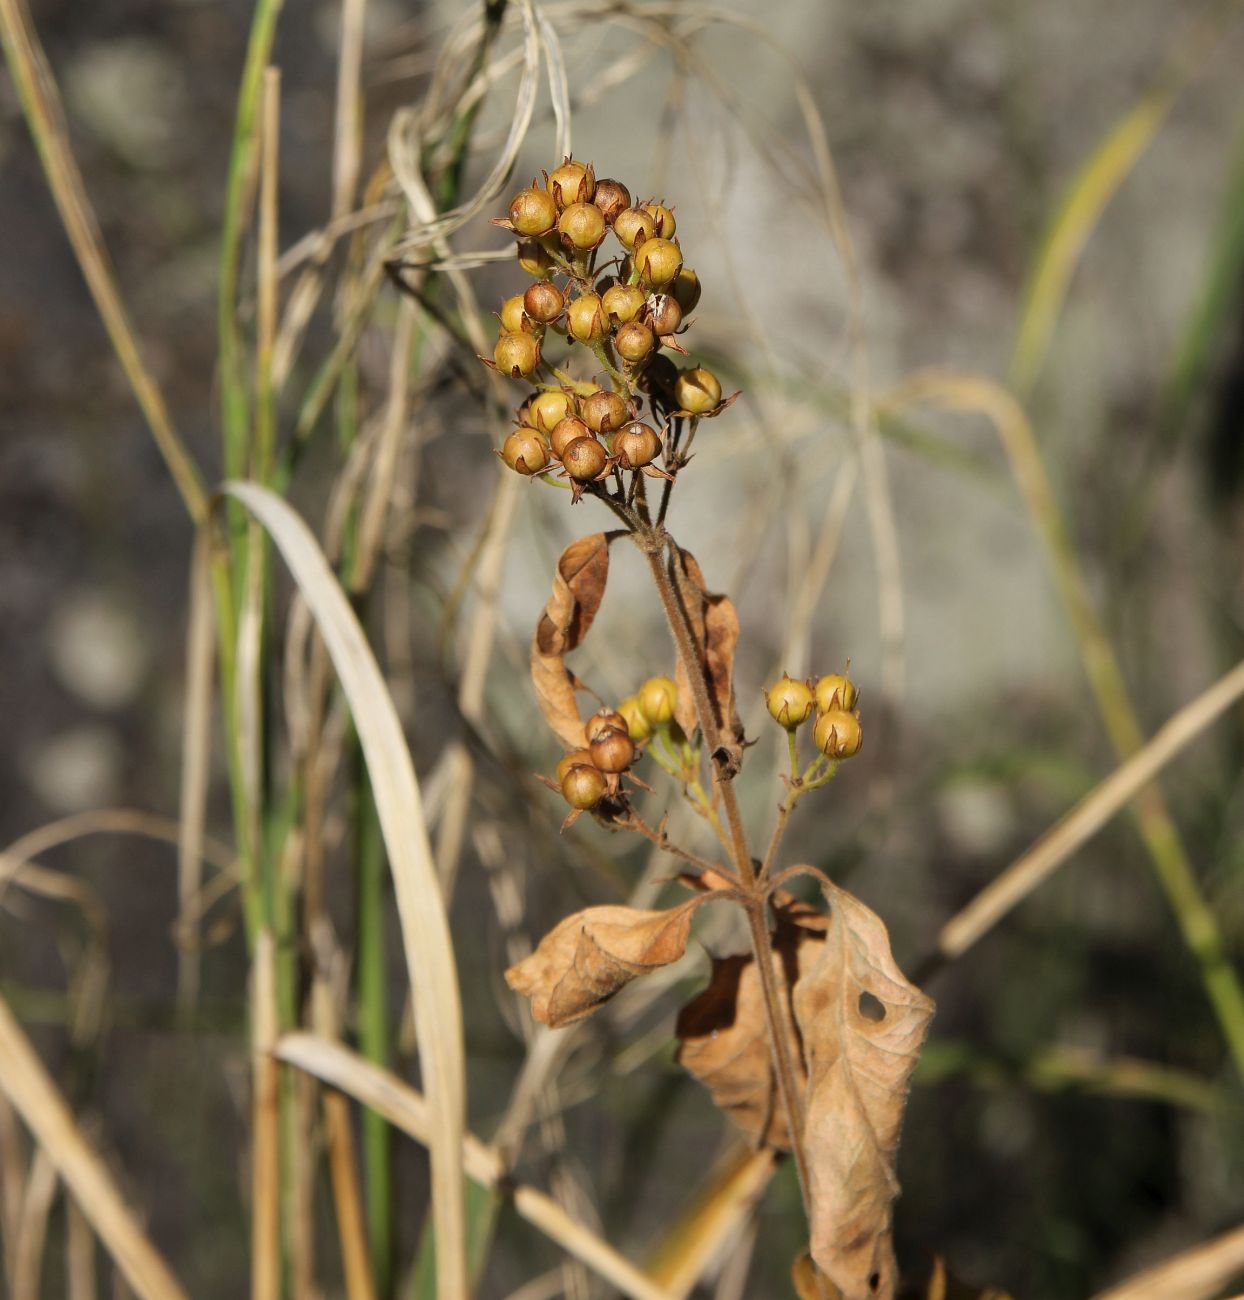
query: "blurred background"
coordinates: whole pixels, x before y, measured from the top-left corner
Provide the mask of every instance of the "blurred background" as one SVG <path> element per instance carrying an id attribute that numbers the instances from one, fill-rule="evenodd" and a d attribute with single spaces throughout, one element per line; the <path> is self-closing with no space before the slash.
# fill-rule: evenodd
<path id="1" fill-rule="evenodd" d="M 852 426 L 852 402 L 892 393 L 921 367 L 952 367 L 1010 385 L 1027 412 L 1071 545 L 1146 735 L 1244 655 L 1240 569 L 1244 316 L 1244 40 L 1238 5 L 998 0 L 747 5 L 545 4 L 567 59 L 576 157 L 676 206 L 681 246 L 705 287 L 687 344 L 744 397 L 701 432 L 670 525 L 743 620 L 736 680 L 751 749 L 740 792 L 757 842 L 768 834 L 785 742 L 764 716 L 762 685 L 853 665 L 868 739 L 863 755 L 793 821 L 786 859 L 815 863 L 881 912 L 898 958 L 940 1004 L 905 1122 L 896 1228 L 900 1261 L 916 1273 L 938 1252 L 964 1281 L 1029 1297 L 1078 1297 L 1238 1224 L 1244 1215 L 1240 1078 L 1143 841 L 1122 814 L 961 958 L 931 965 L 940 926 L 1117 764 L 1042 542 L 993 427 L 978 415 L 883 402 L 877 425 Z M 191 527 L 115 361 L 55 212 L 10 79 L 0 79 L 0 454 L 0 839 L 6 845 L 47 822 L 112 807 L 177 818 Z M 500 572 L 497 632 L 480 721 L 465 725 L 455 703 L 476 602 L 458 591 L 502 471 L 492 451 L 503 436 L 468 358 L 442 345 L 417 379 L 382 590 L 370 620 L 425 779 L 450 738 L 464 738 L 478 768 L 452 911 L 464 997 L 472 1128 L 488 1137 L 505 1112 L 526 1051 L 520 1010 L 500 978 L 514 951 L 580 905 L 620 900 L 651 865 L 645 849 L 584 821 L 559 838 L 562 807 L 528 775 L 552 769 L 560 750 L 536 710 L 523 659 L 561 547 L 608 516 L 535 483 L 522 485 Z M 214 907 L 199 1002 L 189 1024 L 177 1017 L 176 856 L 168 842 L 91 832 L 38 858 L 91 891 L 89 909 L 0 886 L 0 985 L 192 1295 L 236 1296 L 248 1279 L 246 948 L 235 899 Z M 71 138 L 146 356 L 208 481 L 219 478 L 216 293 L 224 186 L 251 8 L 234 0 L 35 0 L 30 8 L 65 96 Z M 642 1261 L 735 1138 L 672 1056 L 675 1011 L 704 984 L 708 955 L 744 947 L 725 919 L 712 919 L 660 996 L 624 997 L 577 1035 L 521 1169 Z M 280 231 L 283 251 L 328 219 L 340 7 L 287 5 L 271 56 L 282 72 Z M 1236 708 L 1162 776 L 1173 819 L 1232 961 L 1244 957 L 1243 727 Z M 382 161 L 393 112 L 424 97 L 445 37 L 471 6 L 370 0 L 365 7 L 363 178 Z M 667 636 L 636 556 L 617 556 L 603 612 L 575 667 L 608 699 L 673 666 Z M 804 1236 L 792 1171 L 781 1169 L 733 1258 L 696 1295 L 780 1296 Z M 550 1295 L 606 1293 L 503 1209 L 478 1294 L 501 1297 L 548 1273 Z M 393 1142 L 392 1294 L 405 1294 L 426 1208 L 426 1159 L 412 1143 Z M 1042 345 L 1024 352 L 1021 328 L 1052 227 L 1086 210 Z M 516 75 L 499 61 L 467 155 L 462 192 L 473 193 L 495 160 L 513 116 Z M 383 403 L 398 293 L 386 284 L 356 348 L 359 410 Z M 317 427 L 288 495 L 318 531 L 340 464 L 330 414 Z M 330 899 L 348 952 L 354 915 L 353 851 L 340 807 L 329 818 Z M 848 257 L 815 200 L 816 155 L 804 112 L 823 118 L 851 245 Z M 281 431 L 334 340 L 331 291 L 294 366 Z M 67 1212 L 57 1200 L 48 1216 L 38 1295 L 64 1295 Z M 559 162 L 543 91 L 512 184 Z M 508 260 L 470 272 L 489 311 L 524 281 Z M 220 748 L 208 827 L 227 859 L 231 824 Z M 402 950 L 390 915 L 390 1008 L 401 1069 Z M 342 1294 L 323 1188 L 323 1295 Z M 458 251 L 504 247 L 482 216 L 453 237 Z M 495 905 L 499 865 L 523 901 L 503 922 Z M 75 1033 L 86 987 L 101 991 L 88 1034 Z M 522 41 L 512 12 L 497 41 L 498 59 Z M 290 589 L 277 581 L 278 631 Z"/>

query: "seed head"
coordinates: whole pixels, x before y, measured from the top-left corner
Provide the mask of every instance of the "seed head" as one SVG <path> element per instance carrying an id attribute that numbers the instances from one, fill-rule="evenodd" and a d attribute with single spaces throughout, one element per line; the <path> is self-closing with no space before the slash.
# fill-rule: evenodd
<path id="1" fill-rule="evenodd" d="M 617 728 L 608 727 L 598 733 L 590 744 L 591 755 L 596 766 L 603 772 L 614 774 L 623 772 L 634 760 L 636 752 L 634 743 L 626 732 Z"/>
<path id="2" fill-rule="evenodd" d="M 592 200 L 595 188 L 595 177 L 591 167 L 568 158 L 549 175 L 549 190 L 559 210 L 564 209 L 576 203 L 587 203 Z"/>
<path id="3" fill-rule="evenodd" d="M 587 251 L 597 247 L 603 241 L 607 229 L 604 217 L 600 209 L 590 202 L 576 202 L 565 208 L 557 223 L 559 233 L 568 244 L 580 251 Z"/>
<path id="4" fill-rule="evenodd" d="M 651 215 L 641 209 L 627 207 L 616 215 L 613 226 L 614 233 L 624 248 L 629 252 L 633 252 L 646 241 L 654 237 L 656 232 L 656 224 Z"/>
<path id="5" fill-rule="evenodd" d="M 664 239 L 671 239 L 676 230 L 676 222 L 673 211 L 659 203 L 649 202 L 642 204 L 642 210 L 648 213 L 653 219 L 657 236 Z"/>
<path id="6" fill-rule="evenodd" d="M 640 710 L 651 726 L 655 727 L 667 724 L 673 719 L 678 701 L 677 685 L 669 677 L 653 677 L 644 682 L 638 693 L 638 701 Z"/>
<path id="7" fill-rule="evenodd" d="M 674 281 L 682 267 L 682 253 L 678 245 L 669 240 L 657 237 L 645 240 L 635 253 L 635 263 L 642 281 L 649 286 L 664 286 Z"/>
<path id="8" fill-rule="evenodd" d="M 559 785 L 563 782 L 568 771 L 576 765 L 593 766 L 590 750 L 586 748 L 580 748 L 570 752 L 561 759 L 556 770 L 556 778 Z"/>
<path id="9" fill-rule="evenodd" d="M 610 433 L 619 428 L 626 422 L 629 412 L 626 402 L 617 392 L 602 390 L 584 399 L 581 405 L 582 419 L 594 433 Z"/>
<path id="10" fill-rule="evenodd" d="M 698 303 L 701 293 L 701 286 L 699 278 L 693 269 L 683 266 L 669 288 L 685 315 L 690 313 Z"/>
<path id="11" fill-rule="evenodd" d="M 505 300 L 501 308 L 500 319 L 503 330 L 511 332 L 519 332 L 523 330 L 525 321 L 523 295 L 515 295 Z"/>
<path id="12" fill-rule="evenodd" d="M 652 427 L 640 421 L 632 421 L 624 426 L 614 438 L 613 448 L 623 468 L 637 469 L 649 464 L 661 453 L 663 443 Z"/>
<path id="13" fill-rule="evenodd" d="M 607 319 L 603 311 L 601 298 L 592 292 L 582 295 L 571 302 L 568 311 L 567 321 L 570 334 L 575 340 L 591 345 L 602 341 L 609 335 L 609 327 Z"/>
<path id="14" fill-rule="evenodd" d="M 570 394 L 560 389 L 538 393 L 529 403 L 529 415 L 530 423 L 543 434 L 550 435 L 559 423 L 574 412 L 574 402 Z"/>
<path id="15" fill-rule="evenodd" d="M 523 239 L 517 246 L 517 259 L 521 268 L 534 277 L 543 278 L 554 268 L 554 262 L 546 249 L 536 239 Z"/>
<path id="16" fill-rule="evenodd" d="M 549 324 L 559 319 L 565 307 L 564 299 L 560 290 L 549 280 L 539 280 L 529 286 L 521 298 L 522 307 L 528 317 L 542 324 Z"/>
<path id="17" fill-rule="evenodd" d="M 551 435 L 551 443 L 554 454 L 560 459 L 564 457 L 566 449 L 576 439 L 591 438 L 591 431 L 583 420 L 573 415 L 569 415 L 561 420 L 553 429 Z"/>
<path id="18" fill-rule="evenodd" d="M 574 764 L 567 770 L 560 783 L 563 796 L 572 807 L 581 811 L 589 810 L 597 805 L 606 793 L 607 785 L 606 777 L 596 767 L 585 764 Z"/>
<path id="19" fill-rule="evenodd" d="M 568 443 L 561 455 L 563 465 L 568 475 L 577 482 L 586 483 L 598 478 L 604 470 L 608 459 L 605 450 L 595 437 L 580 437 Z"/>
<path id="20" fill-rule="evenodd" d="M 843 674 L 830 674 L 821 677 L 816 683 L 815 694 L 817 711 L 822 714 L 835 710 L 841 710 L 849 712 L 854 709 L 858 693 L 855 684 Z"/>
<path id="21" fill-rule="evenodd" d="M 647 325 L 638 320 L 633 320 L 618 327 L 614 342 L 615 350 L 623 359 L 632 364 L 638 364 L 644 361 L 652 352 L 656 344 L 655 334 Z"/>
<path id="22" fill-rule="evenodd" d="M 682 310 L 674 296 L 668 293 L 657 293 L 646 300 L 646 320 L 657 336 L 666 336 L 674 334 L 681 326 L 683 315 Z"/>
<path id="23" fill-rule="evenodd" d="M 593 201 L 601 211 L 608 225 L 612 225 L 619 212 L 630 206 L 631 196 L 626 186 L 617 180 L 603 179 L 596 183 Z"/>
<path id="24" fill-rule="evenodd" d="M 636 318 L 644 307 L 646 299 L 641 288 L 617 282 L 606 289 L 602 297 L 602 305 L 611 325 L 616 326 L 626 323 Z"/>
<path id="25" fill-rule="evenodd" d="M 548 447 L 542 436 L 535 429 L 528 427 L 522 427 L 509 435 L 502 447 L 502 458 L 510 468 L 523 475 L 532 475 L 542 472 L 549 463 Z"/>
<path id="26" fill-rule="evenodd" d="M 621 702 L 617 711 L 626 722 L 629 736 L 637 744 L 647 740 L 652 733 L 652 727 L 642 710 L 637 696 L 631 696 Z"/>
<path id="27" fill-rule="evenodd" d="M 626 720 L 620 712 L 603 707 L 588 718 L 584 726 L 586 735 L 589 743 L 606 730 L 621 730 L 630 734 Z"/>

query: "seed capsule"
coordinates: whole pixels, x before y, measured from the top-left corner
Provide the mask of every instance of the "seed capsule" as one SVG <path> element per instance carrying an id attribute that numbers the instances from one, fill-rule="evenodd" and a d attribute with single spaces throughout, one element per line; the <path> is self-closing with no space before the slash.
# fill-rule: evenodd
<path id="1" fill-rule="evenodd" d="M 563 757 L 556 768 L 556 778 L 559 785 L 564 781 L 567 773 L 573 766 L 594 766 L 590 751 L 586 748 L 581 748 L 572 751 Z"/>
<path id="2" fill-rule="evenodd" d="M 557 224 L 559 233 L 577 250 L 586 251 L 597 247 L 604 239 L 607 228 L 603 214 L 594 204 L 587 202 L 576 202 L 567 207 L 562 213 Z"/>
<path id="3" fill-rule="evenodd" d="M 506 299 L 502 306 L 500 317 L 502 328 L 509 332 L 521 332 L 524 324 L 524 297 L 520 294 Z"/>
<path id="4" fill-rule="evenodd" d="M 620 430 L 614 438 L 613 448 L 623 468 L 638 469 L 653 462 L 663 449 L 661 439 L 652 427 L 640 421 L 632 421 Z"/>
<path id="5" fill-rule="evenodd" d="M 593 762 L 603 772 L 614 774 L 625 771 L 634 760 L 636 751 L 634 744 L 625 731 L 615 728 L 605 728 L 589 743 Z"/>
<path id="6" fill-rule="evenodd" d="M 696 367 L 681 372 L 675 386 L 675 397 L 682 409 L 694 415 L 703 415 L 715 409 L 721 402 L 721 385 L 715 375 L 704 367 Z"/>
<path id="7" fill-rule="evenodd" d="M 585 723 L 585 733 L 590 744 L 599 735 L 608 730 L 620 730 L 629 734 L 626 720 L 620 712 L 605 707 L 590 716 Z"/>
<path id="8" fill-rule="evenodd" d="M 553 452 L 559 459 L 564 457 L 566 448 L 576 440 L 591 437 L 591 431 L 583 420 L 572 415 L 564 418 L 553 428 L 551 435 L 551 443 Z"/>
<path id="9" fill-rule="evenodd" d="M 509 206 L 509 220 L 517 233 L 524 236 L 541 236 L 552 230 L 557 220 L 557 208 L 552 194 L 537 188 L 527 188 L 515 195 Z"/>
<path id="10" fill-rule="evenodd" d="M 500 372 L 513 378 L 529 376 L 540 363 L 541 349 L 539 340 L 530 333 L 504 331 L 500 336 L 494 350 L 494 359 Z"/>
<path id="11" fill-rule="evenodd" d="M 569 476 L 579 482 L 587 482 L 597 479 L 604 470 L 607 460 L 607 454 L 595 437 L 580 437 L 570 442 L 565 448 L 561 456 L 562 462 Z"/>
<path id="12" fill-rule="evenodd" d="M 637 744 L 647 740 L 652 733 L 652 727 L 640 706 L 639 699 L 635 696 L 631 696 L 621 702 L 618 707 L 618 713 L 625 720 L 629 736 Z"/>
<path id="13" fill-rule="evenodd" d="M 836 708 L 820 715 L 815 726 L 814 737 L 817 748 L 828 757 L 835 760 L 848 758 L 858 753 L 862 743 L 862 729 L 859 721 L 854 714 Z"/>
<path id="14" fill-rule="evenodd" d="M 656 335 L 662 336 L 673 335 L 682 324 L 683 313 L 675 297 L 668 293 L 658 293 L 647 299 L 646 310 L 646 320 Z"/>
<path id="15" fill-rule="evenodd" d="M 601 179 L 596 184 L 592 202 L 601 210 L 607 224 L 612 225 L 618 214 L 630 206 L 631 196 L 626 186 L 617 180 L 609 179 Z"/>
<path id="16" fill-rule="evenodd" d="M 676 222 L 674 214 L 670 209 L 659 203 L 646 203 L 642 205 L 642 210 L 646 212 L 653 218 L 656 234 L 659 238 L 670 239 L 676 231 Z"/>
<path id="17" fill-rule="evenodd" d="M 652 352 L 656 344 L 656 339 L 652 329 L 640 321 L 632 320 L 618 328 L 614 343 L 616 351 L 623 359 L 632 364 L 637 364 L 645 360 Z"/>
<path id="18" fill-rule="evenodd" d="M 601 342 L 609 334 L 609 325 L 602 309 L 601 299 L 596 294 L 584 294 L 572 301 L 568 309 L 567 321 L 570 335 L 577 340 L 590 345 Z"/>
<path id="19" fill-rule="evenodd" d="M 684 314 L 690 313 L 698 303 L 701 295 L 701 286 L 699 278 L 693 269 L 684 266 L 670 286 L 670 291 L 676 299 Z"/>
<path id="20" fill-rule="evenodd" d="M 517 259 L 521 268 L 530 275 L 540 278 L 544 277 L 554 268 L 554 263 L 548 252 L 536 239 L 524 239 L 517 246 Z"/>
<path id="21" fill-rule="evenodd" d="M 669 677 L 653 677 L 642 684 L 637 697 L 640 710 L 651 726 L 655 727 L 668 723 L 673 719 L 678 701 L 677 686 Z"/>
<path id="22" fill-rule="evenodd" d="M 585 764 L 575 764 L 568 769 L 560 783 L 563 796 L 573 808 L 584 811 L 594 808 L 606 793 L 607 783 L 605 776 L 596 767 Z"/>
<path id="23" fill-rule="evenodd" d="M 815 692 L 816 706 L 819 713 L 825 713 L 835 710 L 851 711 L 855 706 L 857 695 L 856 685 L 843 674 L 830 674 L 821 677 L 816 683 Z"/>
<path id="24" fill-rule="evenodd" d="M 655 236 L 657 226 L 651 215 L 641 209 L 627 207 L 616 215 L 613 226 L 614 233 L 624 248 L 629 252 L 634 252 L 636 248 Z"/>
<path id="25" fill-rule="evenodd" d="M 549 190 L 558 208 L 564 209 L 576 203 L 587 203 L 592 200 L 595 188 L 595 178 L 591 166 L 568 159 L 549 175 Z"/>
<path id="26" fill-rule="evenodd" d="M 629 412 L 626 402 L 617 392 L 602 390 L 584 399 L 581 405 L 582 419 L 594 433 L 609 433 L 619 428 L 626 422 Z"/>
<path id="27" fill-rule="evenodd" d="M 502 458 L 510 468 L 523 475 L 532 475 L 542 472 L 549 463 L 548 449 L 544 440 L 536 430 L 524 426 L 508 436 L 502 448 Z"/>
<path id="28" fill-rule="evenodd" d="M 641 279 L 647 286 L 665 286 L 677 277 L 682 266 L 682 254 L 680 248 L 672 242 L 658 237 L 646 240 L 635 252 L 636 265 Z"/>
<path id="29" fill-rule="evenodd" d="M 639 287 L 618 283 L 609 287 L 602 296 L 602 306 L 612 326 L 617 326 L 626 323 L 636 318 L 644 307 L 646 299 L 644 293 Z"/>
<path id="30" fill-rule="evenodd" d="M 528 286 L 520 301 L 526 314 L 533 320 L 543 324 L 552 323 L 560 317 L 565 307 L 563 295 L 551 281 L 540 280 Z"/>
<path id="31" fill-rule="evenodd" d="M 530 402 L 528 410 L 529 422 L 542 433 L 550 435 L 559 423 L 574 411 L 573 398 L 562 389 L 540 392 Z"/>
<path id="32" fill-rule="evenodd" d="M 785 677 L 766 692 L 766 702 L 770 714 L 777 723 L 788 730 L 796 730 L 814 711 L 814 697 L 811 689 L 803 682 Z"/>

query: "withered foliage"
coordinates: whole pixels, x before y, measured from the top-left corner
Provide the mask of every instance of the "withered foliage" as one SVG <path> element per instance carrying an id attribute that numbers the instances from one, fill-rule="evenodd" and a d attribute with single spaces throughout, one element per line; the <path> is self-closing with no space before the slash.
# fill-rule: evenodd
<path id="1" fill-rule="evenodd" d="M 702 665 L 722 744 L 733 745 L 741 744 L 742 734 L 734 692 L 733 664 L 740 633 L 738 614 L 728 596 L 708 591 L 699 564 L 688 550 L 679 550 L 675 575 L 677 591 Z M 676 718 L 688 735 L 696 728 L 695 705 L 686 669 L 680 661 L 675 675 L 680 697 Z"/>

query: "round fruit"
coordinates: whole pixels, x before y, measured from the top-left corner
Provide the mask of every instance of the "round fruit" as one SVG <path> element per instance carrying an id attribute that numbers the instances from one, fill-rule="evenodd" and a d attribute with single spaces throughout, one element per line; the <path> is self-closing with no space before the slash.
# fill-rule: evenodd
<path id="1" fill-rule="evenodd" d="M 592 344 L 600 342 L 609 334 L 609 325 L 601 306 L 601 300 L 596 294 L 583 294 L 570 304 L 567 318 L 569 331 L 572 337 L 581 342 Z"/>
<path id="2" fill-rule="evenodd" d="M 539 280 L 528 287 L 521 299 L 524 311 L 532 320 L 545 324 L 555 322 L 561 315 L 565 306 L 563 295 L 551 281 Z"/>
<path id="3" fill-rule="evenodd" d="M 645 324 L 636 319 L 620 326 L 615 337 L 614 345 L 618 355 L 631 364 L 638 364 L 646 360 L 656 346 L 656 339 L 652 330 Z"/>
<path id="4" fill-rule="evenodd" d="M 591 167 L 572 160 L 568 159 L 549 175 L 549 190 L 559 209 L 563 209 L 575 203 L 586 203 L 592 200 L 595 187 L 595 178 Z"/>
<path id="5" fill-rule="evenodd" d="M 550 435 L 559 423 L 574 411 L 573 398 L 563 390 L 557 389 L 538 393 L 529 403 L 529 422 L 543 433 Z"/>
<path id="6" fill-rule="evenodd" d="M 556 777 L 559 785 L 564 781 L 567 773 L 573 766 L 593 766 L 590 750 L 586 748 L 581 748 L 572 751 L 563 757 L 556 768 Z"/>
<path id="7" fill-rule="evenodd" d="M 517 259 L 521 268 L 534 277 L 543 278 L 553 269 L 554 263 L 549 253 L 536 239 L 523 239 L 517 246 Z"/>
<path id="8" fill-rule="evenodd" d="M 661 336 L 673 335 L 682 324 L 683 313 L 675 297 L 668 293 L 658 293 L 647 299 L 646 320 L 656 335 Z"/>
<path id="9" fill-rule="evenodd" d="M 539 340 L 529 333 L 503 331 L 500 336 L 494 350 L 494 359 L 500 372 L 514 378 L 526 377 L 535 371 L 541 360 L 541 350 Z"/>
<path id="10" fill-rule="evenodd" d="M 549 462 L 548 450 L 544 440 L 536 430 L 527 427 L 523 427 L 510 434 L 503 445 L 502 456 L 506 464 L 520 474 L 531 475 L 539 473 L 545 469 Z"/>
<path id="11" fill-rule="evenodd" d="M 859 751 L 862 743 L 862 729 L 859 721 L 854 714 L 836 708 L 820 715 L 815 725 L 814 738 L 817 746 L 827 757 L 837 760 L 851 757 Z"/>
<path id="12" fill-rule="evenodd" d="M 585 732 L 589 743 L 606 730 L 621 730 L 629 734 L 626 720 L 621 713 L 605 707 L 590 716 L 585 724 Z"/>
<path id="13" fill-rule="evenodd" d="M 599 477 L 605 469 L 607 458 L 605 450 L 594 437 L 581 437 L 574 440 L 567 445 L 561 455 L 562 462 L 569 476 L 579 482 L 589 482 Z"/>
<path id="14" fill-rule="evenodd" d="M 596 183 L 593 202 L 601 211 L 607 224 L 612 225 L 618 213 L 630 206 L 631 196 L 626 186 L 620 182 L 612 179 L 602 179 Z"/>
<path id="15" fill-rule="evenodd" d="M 584 811 L 594 808 L 605 794 L 607 787 L 606 777 L 596 767 L 585 764 L 575 764 L 568 769 L 560 784 L 563 796 L 573 808 Z"/>
<path id="16" fill-rule="evenodd" d="M 664 286 L 676 279 L 682 266 L 682 254 L 679 246 L 668 240 L 657 237 L 645 240 L 635 253 L 636 264 L 642 281 L 649 286 Z"/>
<path id="17" fill-rule="evenodd" d="M 649 202 L 642 205 L 642 210 L 648 213 L 653 219 L 658 237 L 668 239 L 674 235 L 676 228 L 676 222 L 673 211 L 661 204 Z"/>
<path id="18" fill-rule="evenodd" d="M 563 418 L 554 428 L 551 433 L 551 444 L 554 454 L 563 459 L 567 447 L 576 440 L 591 437 L 591 431 L 583 420 L 572 415 Z"/>
<path id="19" fill-rule="evenodd" d="M 613 326 L 624 324 L 636 318 L 645 305 L 645 295 L 639 287 L 619 283 L 611 286 L 604 292 L 602 299 L 603 310 Z"/>
<path id="20" fill-rule="evenodd" d="M 567 207 L 562 213 L 558 221 L 558 231 L 573 247 L 581 251 L 588 251 L 598 246 L 603 240 L 607 230 L 604 215 L 594 204 L 586 202 L 576 202 Z"/>
<path id="21" fill-rule="evenodd" d="M 615 728 L 606 728 L 592 740 L 590 746 L 593 762 L 603 772 L 614 774 L 623 772 L 634 760 L 636 752 L 635 745 L 625 731 Z"/>
<path id="22" fill-rule="evenodd" d="M 557 209 L 552 195 L 538 187 L 521 190 L 512 200 L 509 207 L 509 219 L 515 231 L 522 236 L 541 236 L 552 230 L 557 220 Z"/>
<path id="23" fill-rule="evenodd" d="M 660 437 L 649 425 L 639 421 L 633 421 L 621 429 L 615 437 L 613 445 L 614 451 L 623 467 L 636 469 L 652 463 L 661 452 L 662 444 Z"/>
<path id="24" fill-rule="evenodd" d="M 619 241 L 628 252 L 632 252 L 648 240 L 654 237 L 656 232 L 655 222 L 650 214 L 638 208 L 626 208 L 617 214 L 614 221 L 613 230 Z"/>
<path id="25" fill-rule="evenodd" d="M 521 332 L 524 324 L 524 296 L 516 295 L 506 299 L 501 308 L 500 319 L 503 330 L 510 332 Z"/>
<path id="26" fill-rule="evenodd" d="M 626 722 L 628 733 L 632 740 L 638 744 L 648 739 L 652 732 L 652 727 L 640 706 L 639 700 L 635 695 L 622 701 L 618 707 L 618 713 Z"/>
<path id="27" fill-rule="evenodd" d="M 670 287 L 670 291 L 676 299 L 684 314 L 691 312 L 698 303 L 701 293 L 701 284 L 695 271 L 684 265 Z"/>
<path id="28" fill-rule="evenodd" d="M 682 409 L 694 415 L 703 415 L 715 409 L 721 402 L 721 385 L 715 375 L 704 367 L 696 367 L 680 373 L 675 388 L 675 397 Z"/>
<path id="29" fill-rule="evenodd" d="M 788 730 L 793 730 L 802 724 L 814 712 L 814 699 L 812 691 L 804 682 L 785 677 L 766 692 L 767 709 L 775 721 Z"/>
<path id="30" fill-rule="evenodd" d="M 816 683 L 815 692 L 816 706 L 819 713 L 825 713 L 835 710 L 851 711 L 855 706 L 857 695 L 855 684 L 843 674 L 830 674 L 821 677 Z"/>
<path id="31" fill-rule="evenodd" d="M 609 433 L 621 427 L 627 420 L 629 413 L 627 404 L 620 394 L 612 391 L 602 390 L 584 399 L 581 404 L 582 418 L 591 430 L 597 433 Z"/>
<path id="32" fill-rule="evenodd" d="M 647 680 L 641 687 L 638 693 L 639 708 L 651 726 L 655 727 L 668 723 L 673 719 L 678 701 L 677 686 L 669 677 L 655 677 Z"/>

